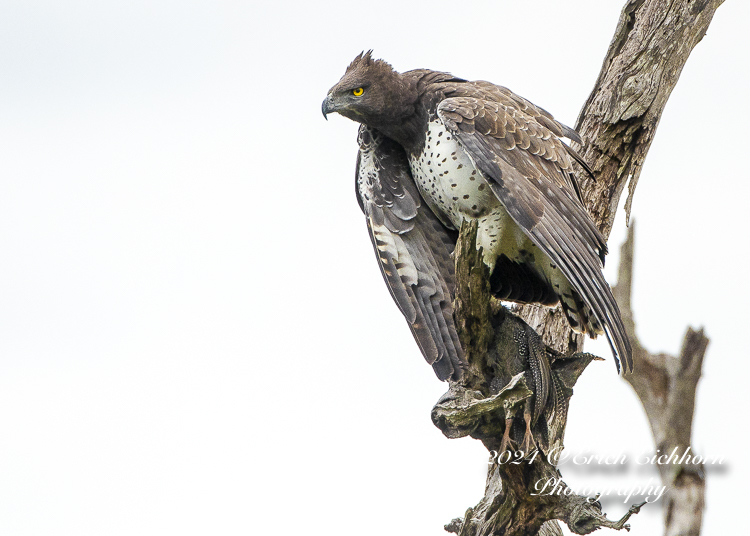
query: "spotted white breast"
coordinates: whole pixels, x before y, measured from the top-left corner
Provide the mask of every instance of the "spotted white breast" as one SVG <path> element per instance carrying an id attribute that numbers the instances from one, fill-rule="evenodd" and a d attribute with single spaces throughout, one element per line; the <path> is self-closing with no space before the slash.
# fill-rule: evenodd
<path id="1" fill-rule="evenodd" d="M 483 247 L 486 264 L 492 269 L 498 256 L 504 254 L 516 262 L 524 262 L 522 252 L 531 252 L 537 249 L 511 218 L 503 206 L 491 191 L 482 174 L 475 166 L 465 151 L 440 120 L 429 122 L 423 153 L 410 157 L 410 167 L 416 183 L 423 198 L 445 225 L 458 230 L 464 219 L 478 220 L 477 246 Z"/>

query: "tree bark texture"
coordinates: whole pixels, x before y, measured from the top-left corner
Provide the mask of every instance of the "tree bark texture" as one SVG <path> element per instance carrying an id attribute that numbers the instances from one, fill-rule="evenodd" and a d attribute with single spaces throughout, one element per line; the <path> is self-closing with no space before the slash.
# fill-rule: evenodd
<path id="1" fill-rule="evenodd" d="M 457 292 L 455 310 L 457 328 L 470 365 L 462 382 L 454 383 L 433 409 L 432 420 L 449 438 L 470 435 L 482 441 L 493 454 L 511 448 L 539 446 L 538 455 L 517 463 L 495 463 L 490 467 L 484 498 L 461 519 L 453 520 L 445 529 L 463 536 L 561 534 L 556 520 L 563 520 L 575 534 L 587 534 L 600 527 L 627 528 L 626 521 L 642 505 L 634 505 L 624 518 L 615 522 L 606 519 L 597 500 L 576 495 L 533 496 L 535 483 L 554 478 L 565 484 L 548 453 L 562 444 L 572 386 L 594 356 L 581 353 L 582 338 L 573 334 L 560 311 L 538 306 L 516 307 L 512 314 L 490 298 L 486 272 L 474 245 L 475 226 L 463 226 L 456 252 Z M 665 105 L 693 48 L 702 39 L 721 0 L 627 0 L 595 86 L 581 112 L 576 127 L 584 142 L 578 149 L 597 177 L 578 176 L 587 209 L 605 236 L 610 233 L 621 194 L 629 180 L 628 217 L 638 179 Z M 686 414 L 674 408 L 671 422 L 651 421 L 657 445 L 689 445 L 689 430 L 675 441 L 665 438 L 671 425 L 679 425 Z M 683 353 L 701 356 L 678 361 L 692 373 L 702 356 L 699 337 L 687 346 Z M 686 470 L 676 475 L 662 475 L 666 482 L 690 481 L 694 475 Z M 677 494 L 669 507 L 674 519 L 683 517 Z M 646 412 L 659 411 L 654 401 L 644 394 Z M 677 397 L 692 411 L 693 398 Z M 702 506 L 702 494 L 690 504 Z M 641 359 L 635 366 L 646 368 Z M 632 343 L 640 349 L 633 334 Z"/>

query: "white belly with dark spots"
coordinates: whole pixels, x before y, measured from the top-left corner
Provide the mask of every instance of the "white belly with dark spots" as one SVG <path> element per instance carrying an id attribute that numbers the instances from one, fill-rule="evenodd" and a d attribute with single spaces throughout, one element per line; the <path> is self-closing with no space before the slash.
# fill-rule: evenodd
<path id="1" fill-rule="evenodd" d="M 425 150 L 421 155 L 410 157 L 410 167 L 422 197 L 444 223 L 458 230 L 465 219 L 478 221 L 477 247 L 483 247 L 485 263 L 493 269 L 497 257 L 503 253 L 512 260 L 520 261 L 521 252 L 535 252 L 536 248 L 516 224 L 490 189 L 481 172 L 475 168 L 470 158 L 440 121 L 430 122 L 426 138 Z"/>
<path id="2" fill-rule="evenodd" d="M 494 208 L 501 206 L 478 170 L 474 166 L 469 157 L 439 120 L 430 123 L 426 138 L 424 153 L 410 157 L 410 167 L 420 193 L 433 210 L 444 223 L 458 229 L 465 218 L 475 219 L 487 214 Z"/>

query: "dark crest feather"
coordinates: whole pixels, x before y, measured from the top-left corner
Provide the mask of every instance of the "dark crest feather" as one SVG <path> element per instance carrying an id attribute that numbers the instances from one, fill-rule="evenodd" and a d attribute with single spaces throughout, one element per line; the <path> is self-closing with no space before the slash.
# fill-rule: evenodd
<path id="1" fill-rule="evenodd" d="M 393 67 L 388 63 L 381 59 L 373 59 L 372 56 L 373 51 L 371 48 L 370 50 L 361 52 L 349 65 L 346 70 L 345 75 L 356 70 L 363 70 L 374 67 L 381 69 L 384 68 L 389 71 L 393 71 Z"/>

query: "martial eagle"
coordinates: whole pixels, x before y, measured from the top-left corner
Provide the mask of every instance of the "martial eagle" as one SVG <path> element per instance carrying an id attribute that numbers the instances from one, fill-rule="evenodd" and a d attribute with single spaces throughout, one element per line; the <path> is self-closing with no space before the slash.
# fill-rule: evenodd
<path id="1" fill-rule="evenodd" d="M 573 173 L 573 162 L 587 167 L 580 156 L 560 139 L 566 137 L 581 143 L 577 132 L 555 120 L 549 113 L 503 87 L 484 81 L 466 81 L 447 73 L 421 69 L 398 74 L 387 62 L 372 59 L 370 51 L 356 57 L 322 103 L 323 115 L 334 112 L 360 123 L 356 191 L 387 286 L 410 326 L 421 351 L 440 379 L 459 379 L 465 363 L 453 320 L 452 300 L 455 287 L 452 253 L 463 220 L 478 221 L 477 248 L 482 247 L 484 261 L 490 269 L 492 292 L 500 299 L 523 303 L 536 303 L 551 306 L 559 302 L 573 330 L 593 336 L 606 332 L 619 373 L 621 358 L 625 372 L 632 370 L 632 351 L 615 301 L 602 273 L 607 244 L 585 209 Z"/>

